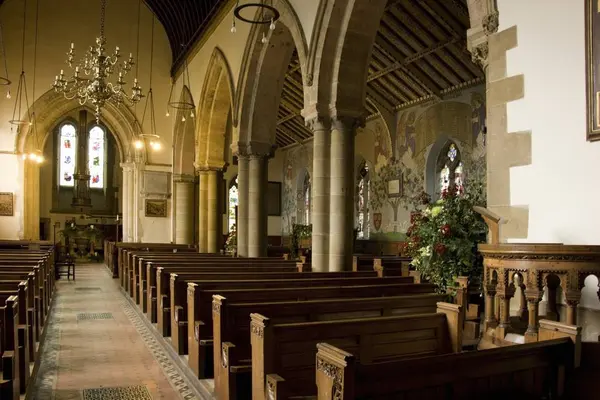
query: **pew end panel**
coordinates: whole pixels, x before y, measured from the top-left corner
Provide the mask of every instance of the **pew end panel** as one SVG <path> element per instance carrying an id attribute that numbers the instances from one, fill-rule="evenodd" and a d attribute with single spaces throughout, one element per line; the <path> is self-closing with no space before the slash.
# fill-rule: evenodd
<path id="1" fill-rule="evenodd" d="M 354 399 L 354 381 L 355 357 L 351 354 L 326 343 L 317 343 L 316 368 L 316 380 L 318 399 L 330 399 L 349 400 Z"/>
<path id="2" fill-rule="evenodd" d="M 455 304 L 443 302 L 437 302 L 437 312 L 445 314 L 446 318 L 446 322 L 447 336 L 450 340 L 450 345 L 451 347 L 448 352 L 452 352 L 457 353 L 462 351 L 463 339 L 462 341 L 464 320 L 464 314 L 462 311 L 462 306 Z"/>
<path id="3" fill-rule="evenodd" d="M 574 345 L 574 357 L 573 364 L 574 368 L 578 368 L 581 364 L 582 342 L 581 332 L 583 328 L 580 326 L 570 325 L 554 321 L 542 319 L 538 322 L 540 326 L 538 336 L 538 341 L 545 341 L 560 338 L 570 338 Z"/>

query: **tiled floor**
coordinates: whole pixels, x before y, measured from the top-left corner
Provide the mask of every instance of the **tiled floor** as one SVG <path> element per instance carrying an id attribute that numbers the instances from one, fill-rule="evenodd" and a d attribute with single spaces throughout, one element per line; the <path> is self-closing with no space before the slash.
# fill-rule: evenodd
<path id="1" fill-rule="evenodd" d="M 78 399 L 117 399 L 130 400 L 195 398 L 179 388 L 175 391 L 163 369 L 169 363 L 159 354 L 160 363 L 156 360 L 157 352 L 156 346 L 148 345 L 148 333 L 139 330 L 146 329 L 140 322 L 139 318 L 102 264 L 77 265 L 77 281 L 67 281 L 65 277 L 58 282 L 54 308 L 51 315 L 39 371 L 34 387 L 33 399 L 73 400 Z M 121 388 L 106 390 L 85 390 L 99 388 Z"/>

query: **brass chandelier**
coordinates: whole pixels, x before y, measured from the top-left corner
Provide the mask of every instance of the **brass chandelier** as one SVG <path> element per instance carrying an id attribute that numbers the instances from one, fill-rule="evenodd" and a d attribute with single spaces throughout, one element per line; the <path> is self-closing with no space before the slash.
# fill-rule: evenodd
<path id="1" fill-rule="evenodd" d="M 126 84 L 125 77 L 135 64 L 132 53 L 121 65 L 118 60 L 122 57 L 118 45 L 112 55 L 106 55 L 104 29 L 106 0 L 101 0 L 100 27 L 100 34 L 94 46 L 90 46 L 83 59 L 76 63 L 74 43 L 71 43 L 71 47 L 67 55 L 66 63 L 75 71 L 71 78 L 66 79 L 62 69 L 60 75 L 56 76 L 53 86 L 56 92 L 61 93 L 69 100 L 77 98 L 81 106 L 90 102 L 95 110 L 95 116 L 98 123 L 102 112 L 101 111 L 107 102 L 111 102 L 118 106 L 126 102 L 133 105 L 139 102 L 143 96 L 142 89 L 139 85 L 137 78 L 134 79 L 130 96 L 126 93 L 124 88 Z M 110 82 L 112 75 L 118 73 L 115 83 Z"/>

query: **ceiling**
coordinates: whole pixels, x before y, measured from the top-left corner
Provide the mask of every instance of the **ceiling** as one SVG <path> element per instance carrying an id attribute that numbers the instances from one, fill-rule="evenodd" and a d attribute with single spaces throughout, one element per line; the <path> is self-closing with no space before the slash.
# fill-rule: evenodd
<path id="1" fill-rule="evenodd" d="M 172 52 L 172 58 L 173 62 L 172 73 L 183 61 L 183 57 L 191 47 L 202 35 L 206 29 L 210 21 L 216 14 L 223 5 L 227 3 L 227 0 L 144 0 L 148 6 L 162 24 L 167 34 Z"/>
<path id="2" fill-rule="evenodd" d="M 485 82 L 482 69 L 471 62 L 471 56 L 466 47 L 466 32 L 470 25 L 466 0 L 389 0 L 387 8 L 382 19 L 372 52 L 367 83 L 366 113 L 369 119 L 377 117 L 380 109 L 394 112 L 407 107 L 438 99 L 470 86 Z M 303 106 L 302 81 L 297 56 L 294 55 L 288 69 L 279 109 L 276 142 L 279 147 L 287 147 L 309 140 L 312 135 L 299 113 Z"/>

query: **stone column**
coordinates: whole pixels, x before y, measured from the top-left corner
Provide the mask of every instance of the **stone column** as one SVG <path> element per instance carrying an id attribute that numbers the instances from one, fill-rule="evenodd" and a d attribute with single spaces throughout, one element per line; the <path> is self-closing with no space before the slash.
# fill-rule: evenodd
<path id="1" fill-rule="evenodd" d="M 264 155 L 252 155 L 249 157 L 248 186 L 248 257 L 265 257 L 267 254 L 268 221 L 267 210 L 267 201 L 268 167 L 268 158 Z"/>
<path id="2" fill-rule="evenodd" d="M 224 200 L 219 197 L 219 182 L 222 178 L 221 170 L 211 170 L 207 172 L 207 253 L 217 253 L 221 250 L 222 234 L 222 219 L 220 202 Z"/>
<path id="3" fill-rule="evenodd" d="M 174 175 L 175 211 L 174 209 L 175 218 L 175 233 L 174 238 L 176 244 L 193 244 L 194 236 L 194 176 L 181 174 L 181 175 Z"/>
<path id="4" fill-rule="evenodd" d="M 134 204 L 135 200 L 134 191 L 134 164 L 130 162 L 120 164 L 123 170 L 122 206 L 123 222 L 123 242 L 134 242 Z"/>
<path id="5" fill-rule="evenodd" d="M 340 271 L 349 270 L 352 266 L 354 215 L 354 153 L 355 133 L 360 119 L 347 117 L 338 117 L 332 120 L 330 170 L 329 243 L 329 271 Z"/>
<path id="6" fill-rule="evenodd" d="M 208 253 L 208 171 L 204 170 L 199 170 L 199 210 L 198 214 L 199 218 L 199 240 L 198 249 L 200 253 Z"/>
<path id="7" fill-rule="evenodd" d="M 249 156 L 238 154 L 238 194 L 239 198 L 237 224 L 237 252 L 239 257 L 248 257 L 248 206 L 249 200 L 248 196 L 249 182 Z"/>
<path id="8" fill-rule="evenodd" d="M 313 158 L 312 195 L 312 212 L 311 216 L 312 228 L 312 270 L 316 272 L 323 272 L 328 271 L 329 255 L 329 189 L 330 182 L 329 178 L 330 164 L 331 124 L 329 119 L 316 117 L 309 120 L 308 124 L 314 134 L 313 145 Z"/>

